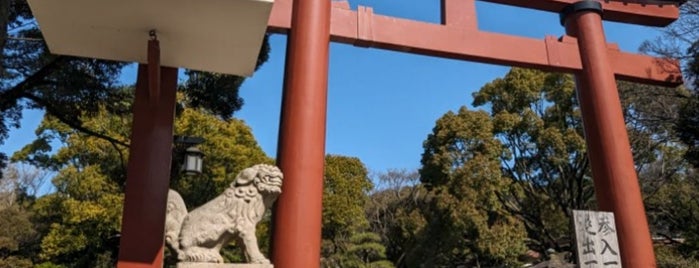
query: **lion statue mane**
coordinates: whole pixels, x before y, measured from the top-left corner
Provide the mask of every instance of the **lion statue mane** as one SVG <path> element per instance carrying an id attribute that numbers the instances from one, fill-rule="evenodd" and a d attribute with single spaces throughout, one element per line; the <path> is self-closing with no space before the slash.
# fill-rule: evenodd
<path id="1" fill-rule="evenodd" d="M 276 166 L 260 164 L 245 169 L 239 173 L 229 187 L 220 195 L 188 213 L 182 197 L 175 190 L 170 190 L 168 195 L 167 212 L 165 228 L 165 241 L 176 253 L 179 261 L 186 262 L 199 262 L 222 263 L 223 259 L 220 254 L 220 249 L 234 239 L 238 241 L 249 263 L 269 263 L 268 259 L 263 256 L 259 249 L 256 236 L 256 226 L 265 212 L 273 203 L 281 193 L 283 174 Z"/>

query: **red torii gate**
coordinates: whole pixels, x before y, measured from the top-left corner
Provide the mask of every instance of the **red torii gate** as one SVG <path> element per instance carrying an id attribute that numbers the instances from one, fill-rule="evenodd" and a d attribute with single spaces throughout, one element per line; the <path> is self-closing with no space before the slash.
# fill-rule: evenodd
<path id="1" fill-rule="evenodd" d="M 285 175 L 284 190 L 277 203 L 274 224 L 272 260 L 277 267 L 288 268 L 318 267 L 320 259 L 322 192 L 324 156 L 329 41 L 333 41 L 433 56 L 575 73 L 599 209 L 615 213 L 623 265 L 627 267 L 655 267 L 655 261 L 648 227 L 621 110 L 615 78 L 662 85 L 676 85 L 682 82 L 678 62 L 622 52 L 615 45 L 606 43 L 601 23 L 603 11 L 605 19 L 623 22 L 659 26 L 667 25 L 679 16 L 678 7 L 671 5 L 658 6 L 609 2 L 566 0 L 484 0 L 492 2 L 561 13 L 568 35 L 561 38 L 547 37 L 542 40 L 478 31 L 476 23 L 475 0 L 442 0 L 442 25 L 376 15 L 368 7 L 359 7 L 357 11 L 350 10 L 348 3 L 325 0 L 285 0 L 276 0 L 269 22 L 268 32 L 289 33 L 289 39 L 277 160 Z M 158 40 L 151 40 L 148 45 L 148 66 L 140 65 L 134 108 L 134 122 L 128 171 L 129 183 L 126 194 L 118 268 L 162 267 L 163 230 L 172 138 L 173 114 L 177 70 L 170 67 L 160 67 Z"/>
<path id="2" fill-rule="evenodd" d="M 621 109 L 615 78 L 645 83 L 670 86 L 681 84 L 681 74 L 676 61 L 623 52 L 615 45 L 606 43 L 601 19 L 629 23 L 664 27 L 679 17 L 679 8 L 673 5 L 646 5 L 625 3 L 569 0 L 483 0 L 491 2 L 560 13 L 567 35 L 561 38 L 547 37 L 543 40 L 479 31 L 476 24 L 475 0 L 442 0 L 442 24 L 434 24 L 373 14 L 372 8 L 360 6 L 356 11 L 350 9 L 347 2 L 332 2 L 328 0 L 276 0 L 267 31 L 289 35 L 277 161 L 285 176 L 283 193 L 278 200 L 274 216 L 273 247 L 272 260 L 276 267 L 318 267 L 320 258 L 322 193 L 326 122 L 328 51 L 330 41 L 433 56 L 572 73 L 576 76 L 577 91 L 583 116 L 585 135 L 590 157 L 599 210 L 615 212 L 622 262 L 625 267 L 656 267 L 653 248 Z"/>

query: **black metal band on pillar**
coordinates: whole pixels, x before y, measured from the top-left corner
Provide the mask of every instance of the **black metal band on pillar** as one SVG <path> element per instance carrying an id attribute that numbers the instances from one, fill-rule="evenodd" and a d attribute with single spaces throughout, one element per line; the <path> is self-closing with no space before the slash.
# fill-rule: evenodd
<path id="1" fill-rule="evenodd" d="M 601 16 L 603 13 L 603 9 L 601 3 L 594 1 L 585 0 L 585 1 L 576 2 L 576 3 L 568 5 L 564 9 L 560 11 L 560 21 L 561 25 L 565 26 L 565 21 L 568 16 L 582 11 L 591 11 L 599 13 Z"/>

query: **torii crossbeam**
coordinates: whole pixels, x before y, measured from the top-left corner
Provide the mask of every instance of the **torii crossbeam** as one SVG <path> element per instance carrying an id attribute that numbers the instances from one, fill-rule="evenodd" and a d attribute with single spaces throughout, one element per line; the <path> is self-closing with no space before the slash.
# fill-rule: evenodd
<path id="1" fill-rule="evenodd" d="M 497 33 L 479 31 L 477 27 L 475 7 L 475 0 L 442 0 L 442 24 L 429 23 L 374 14 L 372 8 L 359 6 L 357 10 L 350 10 L 348 2 L 333 2 L 331 14 L 330 40 L 336 42 L 439 57 L 546 70 L 560 72 L 578 72 L 582 67 L 576 39 L 570 36 L 558 37 L 548 36 L 543 40 Z M 649 56 L 620 51 L 616 44 L 608 44 L 609 54 L 616 75 L 620 79 L 652 84 L 675 85 L 682 81 L 676 61 L 654 58 Z M 678 8 L 649 6 L 647 11 L 638 5 L 630 5 L 632 10 L 639 10 L 640 16 L 621 16 L 622 3 L 614 3 L 605 5 L 620 14 L 611 17 L 617 21 L 628 22 L 644 19 L 650 20 L 645 24 L 658 25 L 667 24 L 673 16 L 677 18 Z M 276 0 L 269 23 L 269 31 L 277 33 L 287 33 L 291 26 L 291 0 Z M 519 1 L 491 0 L 487 2 L 507 3 L 516 2 L 521 6 L 525 3 L 533 3 L 537 9 L 560 11 L 566 2 L 576 2 L 571 0 L 533 1 Z M 545 9 L 544 1 L 561 9 Z"/>
<path id="2" fill-rule="evenodd" d="M 615 213 L 622 262 L 624 267 L 655 267 L 655 257 L 621 109 L 615 78 L 657 85 L 675 86 L 682 83 L 678 61 L 619 51 L 618 45 L 606 43 L 601 19 L 652 26 L 665 26 L 679 18 L 679 8 L 673 4 L 656 5 L 611 1 L 547 0 L 483 0 L 490 2 L 560 13 L 567 35 L 560 38 L 549 36 L 542 40 L 482 31 L 477 28 L 475 0 L 442 0 L 442 24 L 435 24 L 374 14 L 372 8 L 360 6 L 352 11 L 347 2 L 332 2 L 328 0 L 276 0 L 269 22 L 268 32 L 289 34 L 277 163 L 285 174 L 284 190 L 277 203 L 274 222 L 272 259 L 276 267 L 286 268 L 303 267 L 318 267 L 320 258 L 322 193 L 327 93 L 328 49 L 330 41 L 432 56 L 530 68 L 575 74 L 579 98 L 599 209 Z"/>

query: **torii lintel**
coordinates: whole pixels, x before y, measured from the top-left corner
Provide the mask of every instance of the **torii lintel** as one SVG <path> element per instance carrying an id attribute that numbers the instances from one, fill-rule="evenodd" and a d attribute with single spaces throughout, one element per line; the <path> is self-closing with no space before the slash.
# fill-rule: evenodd
<path id="1" fill-rule="evenodd" d="M 660 5 L 658 4 L 640 4 L 644 1 L 607 0 L 600 1 L 604 10 L 604 15 L 603 19 L 612 21 L 650 26 L 666 26 L 676 20 L 679 16 L 679 7 L 675 4 Z M 482 1 L 508 5 L 559 13 L 564 7 L 579 1 L 577 0 L 479 0 Z"/>
<path id="2" fill-rule="evenodd" d="M 355 10 L 351 10 L 347 1 L 334 1 L 331 12 L 331 23 L 330 32 L 332 41 L 364 47 L 371 47 L 417 54 L 495 64 L 539 69 L 549 71 L 573 73 L 582 69 L 577 42 L 573 37 L 567 36 L 561 37 L 547 36 L 544 40 L 482 31 L 478 30 L 476 21 L 475 0 L 442 0 L 442 24 L 436 24 L 375 14 L 371 7 L 360 6 Z M 613 69 L 617 78 L 624 80 L 657 85 L 674 86 L 681 84 L 682 80 L 679 64 L 676 60 L 656 58 L 650 56 L 620 51 L 616 44 L 608 44 Z M 661 23 L 676 20 L 679 10 L 675 5 L 657 6 L 611 2 L 602 4 L 606 9 L 605 18 L 613 20 L 629 22 L 637 21 Z M 268 32 L 287 33 L 291 26 L 292 0 L 276 0 L 268 24 Z M 575 2 L 575 0 L 544 0 L 530 1 L 508 0 L 485 0 L 487 1 L 552 11 L 567 4 Z"/>

